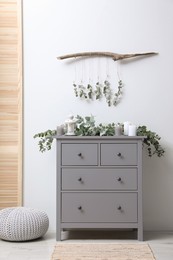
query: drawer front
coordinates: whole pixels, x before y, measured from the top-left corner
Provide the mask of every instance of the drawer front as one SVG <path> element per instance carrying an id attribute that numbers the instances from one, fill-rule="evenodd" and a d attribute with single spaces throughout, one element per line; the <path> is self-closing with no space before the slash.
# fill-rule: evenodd
<path id="1" fill-rule="evenodd" d="M 98 164 L 98 157 L 97 144 L 62 144 L 62 165 L 66 166 L 71 165 L 77 165 L 75 166 L 82 165 L 93 165 L 93 166 Z"/>
<path id="2" fill-rule="evenodd" d="M 62 193 L 62 222 L 98 222 L 102 223 L 115 222 L 122 222 L 120 223 L 127 222 L 137 222 L 137 193 L 103 193 L 99 192 L 95 193 L 72 193 Z M 103 227 L 104 229 L 104 224 Z"/>
<path id="3" fill-rule="evenodd" d="M 108 190 L 137 190 L 137 170 L 136 168 L 126 169 L 128 168 L 122 169 L 123 168 L 111 169 L 85 169 L 78 168 L 74 169 L 62 169 L 62 189 L 65 190 L 103 190 L 101 189 Z"/>
<path id="4" fill-rule="evenodd" d="M 101 144 L 101 165 L 137 165 L 137 144 Z"/>

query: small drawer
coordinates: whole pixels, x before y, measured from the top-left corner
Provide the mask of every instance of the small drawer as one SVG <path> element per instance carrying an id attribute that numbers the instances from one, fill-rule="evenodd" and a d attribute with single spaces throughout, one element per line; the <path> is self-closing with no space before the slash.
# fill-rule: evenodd
<path id="1" fill-rule="evenodd" d="M 95 193 L 77 193 L 62 193 L 62 222 L 92 222 L 100 223 L 116 222 L 122 223 L 126 222 L 130 223 L 137 222 L 137 193 L 103 193 L 99 192 Z"/>
<path id="2" fill-rule="evenodd" d="M 116 144 L 101 144 L 101 165 L 105 166 L 126 165 L 137 165 L 138 160 L 137 159 L 137 144 L 128 144 L 122 143 L 124 144 L 118 143 Z"/>
<path id="3" fill-rule="evenodd" d="M 74 165 L 78 166 L 82 165 L 89 166 L 89 165 L 93 166 L 98 164 L 98 159 L 97 144 L 80 144 L 70 143 L 68 144 L 62 144 L 62 165 L 65 166 L 74 166 Z"/>
<path id="4" fill-rule="evenodd" d="M 129 169 L 125 168 L 103 169 L 90 169 L 75 168 L 71 169 L 62 169 L 62 190 L 137 190 L 137 168 L 133 168 Z"/>

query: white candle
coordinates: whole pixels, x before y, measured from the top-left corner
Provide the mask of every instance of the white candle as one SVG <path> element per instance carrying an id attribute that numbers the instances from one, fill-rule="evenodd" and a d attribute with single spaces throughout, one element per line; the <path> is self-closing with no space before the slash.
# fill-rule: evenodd
<path id="1" fill-rule="evenodd" d="M 129 131 L 128 135 L 131 136 L 136 136 L 136 132 L 137 128 L 136 125 L 129 125 Z"/>
<path id="2" fill-rule="evenodd" d="M 124 135 L 128 135 L 129 133 L 129 125 L 131 125 L 131 122 L 127 121 L 128 122 L 124 122 Z"/>

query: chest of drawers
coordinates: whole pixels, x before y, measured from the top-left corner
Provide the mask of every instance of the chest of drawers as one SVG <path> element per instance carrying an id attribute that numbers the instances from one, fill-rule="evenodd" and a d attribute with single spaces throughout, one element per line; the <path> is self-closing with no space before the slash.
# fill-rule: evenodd
<path id="1" fill-rule="evenodd" d="M 57 194 L 56 203 L 57 213 L 56 217 L 57 227 L 56 234 L 57 241 L 61 239 L 61 231 L 72 229 L 119 229 L 128 228 L 137 229 L 137 234 L 138 240 L 143 241 L 142 199 L 142 145 L 143 137 L 128 137 L 124 136 L 112 137 L 108 136 L 104 137 L 66 136 L 56 136 L 57 150 Z"/>

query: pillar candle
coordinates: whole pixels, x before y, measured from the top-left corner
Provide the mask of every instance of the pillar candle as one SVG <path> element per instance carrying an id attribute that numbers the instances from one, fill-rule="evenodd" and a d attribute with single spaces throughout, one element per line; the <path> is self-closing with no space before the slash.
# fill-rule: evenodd
<path id="1" fill-rule="evenodd" d="M 124 135 L 128 135 L 129 133 L 129 125 L 132 124 L 128 121 L 126 122 L 124 122 Z"/>
<path id="2" fill-rule="evenodd" d="M 131 136 L 136 136 L 136 132 L 137 128 L 136 125 L 129 125 L 129 131 L 128 135 Z"/>

